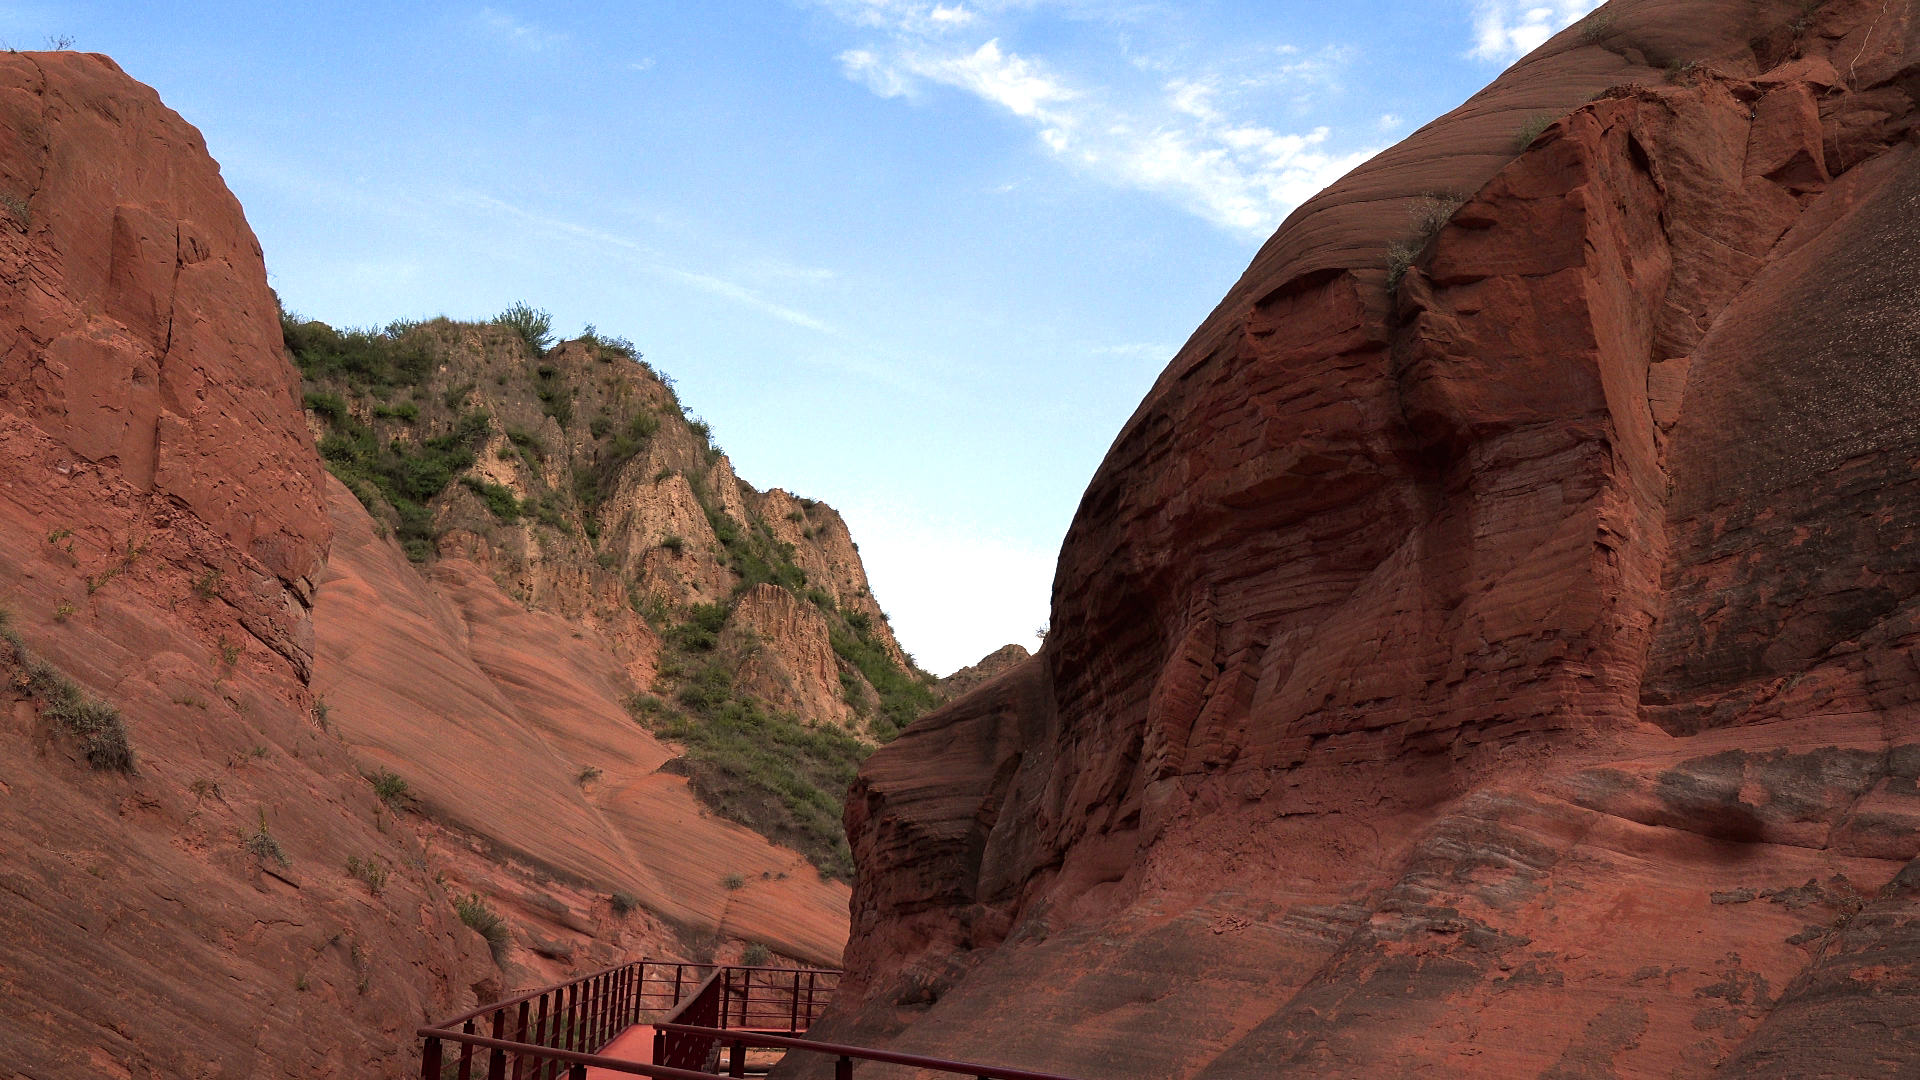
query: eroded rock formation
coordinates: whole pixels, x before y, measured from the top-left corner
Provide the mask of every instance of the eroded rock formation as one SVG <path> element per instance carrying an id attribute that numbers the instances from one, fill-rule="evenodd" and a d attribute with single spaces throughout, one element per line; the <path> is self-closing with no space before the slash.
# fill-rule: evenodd
<path id="1" fill-rule="evenodd" d="M 1035 660 L 925 719 L 865 765 L 847 816 L 859 865 L 848 984 L 824 1036 L 1099 1077 L 1302 1075 L 1893 1075 L 1920 1063 L 1920 819 L 1914 460 L 1920 459 L 1920 364 L 1912 300 L 1920 171 L 1909 135 L 1920 70 L 1912 8 L 1864 0 L 1802 4 L 1615 1 L 1522 61 L 1472 100 L 1351 174 L 1291 216 L 1142 402 L 1090 486 L 1060 557 L 1049 640 Z"/>

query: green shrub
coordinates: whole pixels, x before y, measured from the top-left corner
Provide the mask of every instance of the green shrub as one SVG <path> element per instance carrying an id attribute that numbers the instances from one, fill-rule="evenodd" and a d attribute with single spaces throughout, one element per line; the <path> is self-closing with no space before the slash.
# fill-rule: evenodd
<path id="1" fill-rule="evenodd" d="M 715 647 L 719 633 L 723 628 L 730 613 L 730 605 L 723 603 L 693 604 L 688 610 L 688 618 L 677 630 L 675 636 L 678 644 L 690 651 L 710 651 Z"/>
<path id="2" fill-rule="evenodd" d="M 383 802 L 398 809 L 403 809 L 410 803 L 412 798 L 408 781 L 386 769 L 382 769 L 369 778 L 376 796 Z"/>
<path id="3" fill-rule="evenodd" d="M 434 370 L 429 335 L 408 326 L 399 332 L 348 329 L 341 331 L 319 321 L 300 321 L 296 316 L 282 313 L 283 345 L 305 377 L 314 380 L 339 379 L 359 393 L 378 388 L 415 385 L 426 380 Z"/>
<path id="4" fill-rule="evenodd" d="M 935 704 L 934 695 L 924 680 L 902 669 L 873 635 L 870 616 L 861 612 L 844 613 L 845 631 L 829 623 L 830 642 L 836 654 L 854 666 L 879 696 L 878 712 L 870 727 L 875 738 L 883 742 L 889 741 Z"/>
<path id="5" fill-rule="evenodd" d="M 676 557 L 682 554 L 686 543 L 682 537 L 670 534 L 663 539 L 660 546 L 673 552 Z"/>
<path id="6" fill-rule="evenodd" d="M 550 315 L 542 310 L 535 309 L 523 302 L 517 302 L 495 317 L 493 323 L 513 331 L 536 357 L 543 356 L 552 342 L 552 324 Z"/>
<path id="7" fill-rule="evenodd" d="M 443 396 L 443 403 L 449 410 L 457 410 L 464 404 L 468 396 L 475 388 L 476 384 L 472 382 L 467 382 L 449 388 Z"/>
<path id="8" fill-rule="evenodd" d="M 531 433 L 517 427 L 510 426 L 505 429 L 506 436 L 513 445 L 524 450 L 529 450 L 543 458 L 545 454 L 545 448 L 541 440 Z"/>
<path id="9" fill-rule="evenodd" d="M 736 873 L 729 873 L 722 878 L 722 884 L 725 889 L 729 891 L 736 891 L 744 887 L 745 881 L 743 875 Z"/>
<path id="10" fill-rule="evenodd" d="M 399 419 L 409 423 L 417 422 L 419 414 L 419 409 L 416 403 L 409 401 L 396 406 L 376 405 L 371 412 L 377 418 L 388 418 Z"/>
<path id="11" fill-rule="evenodd" d="M 350 415 L 346 401 L 338 394 L 315 392 L 307 392 L 304 397 L 305 408 L 334 423 L 344 423 Z"/>
<path id="12" fill-rule="evenodd" d="M 538 367 L 535 389 L 536 395 L 541 403 L 543 413 L 555 419 L 563 428 L 569 425 L 572 414 L 572 390 L 557 367 L 543 364 Z"/>
<path id="13" fill-rule="evenodd" d="M 1612 11 L 1596 10 L 1579 22 L 1581 40 L 1587 44 L 1594 44 L 1600 41 L 1611 28 L 1614 17 Z"/>
<path id="14" fill-rule="evenodd" d="M 475 477 L 465 477 L 462 483 L 482 498 L 493 515 L 503 523 L 513 524 L 518 522 L 522 507 L 511 490 L 503 485 L 485 481 Z"/>
<path id="15" fill-rule="evenodd" d="M 604 774 L 600 768 L 588 765 L 582 767 L 577 776 L 577 782 L 583 786 L 601 778 Z"/>
<path id="16" fill-rule="evenodd" d="M 748 945 L 743 952 L 741 961 L 742 965 L 750 967 L 760 967 L 768 965 L 771 959 L 771 953 L 767 946 L 756 942 Z"/>
<path id="17" fill-rule="evenodd" d="M 510 940 L 510 932 L 503 918 L 486 904 L 476 893 L 470 893 L 465 897 L 455 897 L 452 902 L 461 921 L 483 937 L 496 964 L 503 963 L 508 951 Z"/>
<path id="18" fill-rule="evenodd" d="M 373 511 L 382 500 L 392 507 L 400 519 L 397 534 L 410 557 L 421 562 L 431 553 L 431 542 L 439 536 L 426 503 L 450 485 L 455 475 L 475 463 L 475 446 L 489 434 L 490 415 L 478 410 L 464 414 L 447 433 L 412 443 L 397 438 L 382 447 L 372 428 L 351 420 L 333 424 L 331 431 L 320 441 L 320 453 L 327 467 Z"/>
<path id="19" fill-rule="evenodd" d="M 621 890 L 614 892 L 610 898 L 611 904 L 617 914 L 624 917 L 639 909 L 641 902 L 636 895 L 628 891 Z"/>

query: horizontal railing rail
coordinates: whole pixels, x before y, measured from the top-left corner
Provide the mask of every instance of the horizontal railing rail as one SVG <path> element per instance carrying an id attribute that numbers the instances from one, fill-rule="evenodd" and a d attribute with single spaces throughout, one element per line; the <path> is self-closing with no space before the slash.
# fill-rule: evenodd
<path id="1" fill-rule="evenodd" d="M 729 1076 L 743 1077 L 743 1050 L 747 1048 L 802 1050 L 836 1057 L 836 1080 L 851 1080 L 854 1059 L 895 1064 L 918 1069 L 975 1077 L 979 1080 L 1079 1080 L 1057 1074 L 940 1059 L 911 1054 L 782 1036 L 745 1030 L 704 1027 L 673 1022 L 655 1024 L 657 1040 L 664 1034 L 707 1038 L 733 1049 Z"/>

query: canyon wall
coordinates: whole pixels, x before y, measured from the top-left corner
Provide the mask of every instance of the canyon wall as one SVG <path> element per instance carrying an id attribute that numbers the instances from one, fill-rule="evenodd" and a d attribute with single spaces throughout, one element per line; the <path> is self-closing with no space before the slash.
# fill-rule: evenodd
<path id="1" fill-rule="evenodd" d="M 729 668 L 728 707 L 865 752 L 884 733 L 885 695 L 867 675 L 917 679 L 871 593 L 845 523 L 826 505 L 742 484 L 659 378 L 625 353 L 576 340 L 534 360 L 500 328 L 437 322 L 442 351 L 409 353 L 433 389 L 424 409 L 389 394 L 303 383 L 257 241 L 197 131 L 104 56 L 59 52 L 0 54 L 0 792 L 0 1063 L 31 1077 L 417 1076 L 416 1026 L 504 994 L 638 957 L 734 960 L 757 944 L 786 959 L 837 964 L 845 939 L 849 888 L 813 862 L 701 802 L 693 752 L 654 729 L 679 711 L 691 656 Z M 664 406 L 656 431 L 615 440 L 600 422 L 623 394 Z M 366 447 L 424 503 L 389 504 L 349 453 Z M 491 941 L 455 910 L 459 900 L 493 911 L 504 929 Z M 579 424 L 541 412 L 580 402 Z"/>
<path id="2" fill-rule="evenodd" d="M 1920 715 L 1916 715 L 1920 393 L 1912 281 L 1920 175 L 1910 133 L 1920 68 L 1912 6 L 1859 0 L 1817 3 L 1615 0 L 1545 44 L 1468 102 L 1356 170 L 1292 214 L 1174 360 L 1121 432 L 1083 499 L 1059 559 L 1049 637 L 1037 658 L 931 714 L 864 765 L 846 815 L 859 868 L 846 987 L 820 1037 L 1096 1077 L 1439 1075 L 1902 1075 L 1920 1061 Z"/>

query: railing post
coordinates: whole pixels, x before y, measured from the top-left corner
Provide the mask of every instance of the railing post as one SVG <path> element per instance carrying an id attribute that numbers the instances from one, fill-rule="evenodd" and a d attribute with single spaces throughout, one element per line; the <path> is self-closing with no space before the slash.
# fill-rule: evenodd
<path id="1" fill-rule="evenodd" d="M 736 1040 L 731 1044 L 729 1058 L 729 1076 L 735 1078 L 742 1078 L 746 1075 L 744 1071 L 745 1061 L 745 1048 L 743 1042 Z"/>
<path id="2" fill-rule="evenodd" d="M 528 1043 L 529 1030 L 530 1002 L 522 1000 L 518 1009 L 515 1041 L 524 1044 Z M 512 1080 L 524 1080 L 525 1054 L 517 1051 L 514 1056 Z"/>
<path id="3" fill-rule="evenodd" d="M 570 1080 L 587 1080 L 587 1067 L 582 1063 L 573 1063 L 570 1068 L 569 1073 Z"/>
<path id="4" fill-rule="evenodd" d="M 442 1066 L 442 1041 L 436 1037 L 429 1037 L 425 1042 L 423 1051 L 422 1080 L 441 1080 Z"/>
<path id="5" fill-rule="evenodd" d="M 794 973 L 789 1034 L 797 1034 L 800 1030 L 798 1026 L 800 1010 L 800 973 L 797 968 Z"/>
<path id="6" fill-rule="evenodd" d="M 545 1047 L 550 1045 L 552 1033 L 549 1027 L 549 994 L 543 993 L 540 997 L 533 1041 L 537 1045 Z M 552 1060 L 542 1054 L 535 1065 L 535 1080 L 552 1080 Z"/>
<path id="7" fill-rule="evenodd" d="M 817 976 L 816 972 L 808 971 L 807 1004 L 808 1030 L 810 1030 L 812 1021 L 815 1017 L 814 1010 L 815 988 Z"/>
<path id="8" fill-rule="evenodd" d="M 495 1046 L 491 1051 L 489 1057 L 488 1080 L 506 1080 L 505 1073 L 506 1062 L 505 1051 Z M 506 1017 L 504 1009 L 494 1009 L 492 1017 L 492 1038 L 504 1041 Z"/>
<path id="9" fill-rule="evenodd" d="M 566 1025 L 560 1042 L 556 1048 L 573 1050 L 578 1037 L 577 1012 L 579 989 L 577 984 L 570 984 L 566 989 L 566 1002 L 565 1011 Z"/>
<path id="10" fill-rule="evenodd" d="M 853 1066 L 851 1058 L 843 1055 L 838 1059 L 835 1069 L 835 1080 L 852 1080 Z"/>
<path id="11" fill-rule="evenodd" d="M 462 1042 L 458 1075 L 459 1080 L 471 1080 L 471 1058 L 473 1047 L 471 1043 Z M 472 1035 L 475 1031 L 475 1025 L 473 1019 L 468 1019 L 463 1025 L 463 1033 Z"/>
<path id="12" fill-rule="evenodd" d="M 720 1021 L 718 1026 L 723 1029 L 727 1028 L 731 1010 L 731 980 L 732 968 L 728 967 L 722 970 L 722 991 L 719 1004 L 719 1013 Z"/>
<path id="13" fill-rule="evenodd" d="M 740 1020 L 739 1027 L 744 1028 L 750 1027 L 748 1016 L 748 1009 L 753 973 L 751 969 L 743 969 Z"/>
<path id="14" fill-rule="evenodd" d="M 666 1033 L 656 1027 L 653 1038 L 653 1053 L 652 1064 L 663 1066 L 666 1052 Z"/>
<path id="15" fill-rule="evenodd" d="M 678 1006 L 681 1000 L 682 988 L 682 977 L 684 969 L 684 964 L 675 964 L 674 992 L 674 1006 Z"/>

